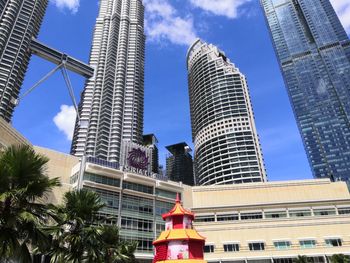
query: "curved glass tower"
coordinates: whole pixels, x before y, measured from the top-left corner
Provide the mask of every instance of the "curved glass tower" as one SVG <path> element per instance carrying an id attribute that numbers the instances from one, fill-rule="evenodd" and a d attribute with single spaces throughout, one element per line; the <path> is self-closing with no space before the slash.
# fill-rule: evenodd
<path id="1" fill-rule="evenodd" d="M 37 36 L 43 19 L 48 2 L 48 0 L 0 0 L 0 116 L 10 123 L 15 105 L 14 101 L 18 98 L 21 86 L 29 61 L 31 54 L 30 46 L 32 38 Z"/>
<path id="2" fill-rule="evenodd" d="M 72 144 L 71 153 L 77 156 L 92 156 L 112 162 L 119 162 L 122 140 L 142 144 L 144 90 L 144 53 L 145 49 L 144 22 L 144 7 L 141 0 L 101 0 L 99 12 L 95 28 L 89 64 L 96 69 L 95 75 L 86 82 L 79 107 L 81 120 L 76 125 Z"/>
<path id="3" fill-rule="evenodd" d="M 244 183 L 266 181 L 266 177 L 261 150 L 255 126 L 253 112 L 251 105 L 248 89 L 245 77 L 229 60 L 224 53 L 214 46 L 197 39 L 189 49 L 187 57 L 187 63 L 191 112 L 192 136 L 195 147 L 195 169 L 196 185 L 202 185 Z"/>
<path id="4" fill-rule="evenodd" d="M 350 41 L 335 12 L 329 0 L 260 0 L 263 8 L 290 99 L 313 174 L 317 178 L 330 178 L 334 180 L 345 180 L 350 186 Z"/>

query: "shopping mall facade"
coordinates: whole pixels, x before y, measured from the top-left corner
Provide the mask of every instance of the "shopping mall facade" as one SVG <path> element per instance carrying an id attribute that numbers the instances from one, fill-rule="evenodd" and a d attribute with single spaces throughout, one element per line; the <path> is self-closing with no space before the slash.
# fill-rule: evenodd
<path id="1" fill-rule="evenodd" d="M 111 163 L 91 158 L 80 158 L 48 149 L 34 146 L 37 152 L 46 155 L 50 160 L 47 170 L 49 177 L 61 177 L 62 187 L 56 189 L 49 197 L 49 202 L 60 203 L 65 192 L 71 189 L 87 188 L 96 191 L 106 205 L 100 212 L 100 217 L 107 224 L 115 224 L 120 227 L 123 240 L 138 240 L 137 258 L 142 262 L 151 262 L 153 255 L 152 243 L 164 228 L 164 223 L 160 215 L 173 207 L 176 193 L 180 193 L 184 207 L 193 211 L 196 215 L 194 226 L 199 233 L 206 237 L 205 258 L 208 262 L 253 263 L 282 262 L 290 263 L 297 255 L 305 255 L 313 259 L 313 262 L 327 262 L 329 256 L 342 253 L 350 255 L 350 194 L 345 182 L 331 182 L 326 179 L 240 184 L 213 186 L 188 186 L 178 182 L 172 182 L 156 175 L 146 176 L 115 168 Z M 7 123 L 0 121 L 0 144 L 3 148 L 15 143 L 30 143 Z"/>

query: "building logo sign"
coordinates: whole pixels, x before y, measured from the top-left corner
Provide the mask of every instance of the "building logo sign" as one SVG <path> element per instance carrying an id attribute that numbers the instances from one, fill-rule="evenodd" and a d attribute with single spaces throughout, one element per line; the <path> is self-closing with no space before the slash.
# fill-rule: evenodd
<path id="1" fill-rule="evenodd" d="M 133 148 L 135 149 L 130 150 L 128 154 L 127 160 L 129 168 L 130 167 L 135 168 L 139 170 L 146 170 L 148 169 L 149 161 L 145 151 L 142 150 L 137 148 Z"/>

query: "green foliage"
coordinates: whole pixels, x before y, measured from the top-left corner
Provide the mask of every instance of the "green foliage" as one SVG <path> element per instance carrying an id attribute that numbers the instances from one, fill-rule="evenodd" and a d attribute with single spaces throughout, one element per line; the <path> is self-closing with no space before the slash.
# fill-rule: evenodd
<path id="1" fill-rule="evenodd" d="M 41 227 L 47 223 L 51 216 L 51 211 L 46 204 L 38 202 L 54 187 L 60 185 L 58 178 L 50 179 L 45 175 L 45 170 L 48 159 L 42 155 L 36 154 L 32 147 L 25 145 L 19 145 L 7 148 L 4 152 L 0 154 L 0 252 L 0 258 L 4 260 L 16 260 L 19 262 L 31 262 L 30 252 L 29 247 L 36 247 L 39 251 L 46 248 L 48 237 L 43 231 Z"/>
<path id="2" fill-rule="evenodd" d="M 98 224 L 94 221 L 94 215 L 104 206 L 96 193 L 85 190 L 69 192 L 65 194 L 64 205 L 56 207 L 50 204 L 45 204 L 44 199 L 47 193 L 60 184 L 58 178 L 50 179 L 45 175 L 48 158 L 36 153 L 30 146 L 9 146 L 0 156 L 0 262 L 11 262 L 28 263 L 32 262 L 31 254 L 45 254 L 51 256 L 52 262 L 61 263 L 91 262 L 98 263 L 131 262 L 136 261 L 133 254 L 137 244 L 120 241 L 118 227 Z"/>
<path id="3" fill-rule="evenodd" d="M 298 257 L 293 259 L 293 263 L 310 263 L 312 262 L 311 259 L 310 260 L 307 256 L 303 255 L 298 255 Z"/>
<path id="4" fill-rule="evenodd" d="M 52 262 L 73 262 L 71 263 L 80 262 L 131 262 L 135 260 L 133 254 L 136 248 L 136 244 L 132 243 L 128 243 L 120 241 L 118 228 L 115 226 L 109 226 L 98 224 L 94 221 L 94 216 L 103 206 L 98 194 L 83 189 L 79 191 L 71 192 L 66 193 L 64 200 L 64 205 L 57 208 L 58 222 L 57 226 L 48 228 L 48 232 L 53 236 L 51 246 L 48 254 L 52 256 Z"/>
<path id="5" fill-rule="evenodd" d="M 336 254 L 332 256 L 331 257 L 330 259 L 331 263 L 350 263 L 350 256 L 345 255 L 341 254 Z"/>

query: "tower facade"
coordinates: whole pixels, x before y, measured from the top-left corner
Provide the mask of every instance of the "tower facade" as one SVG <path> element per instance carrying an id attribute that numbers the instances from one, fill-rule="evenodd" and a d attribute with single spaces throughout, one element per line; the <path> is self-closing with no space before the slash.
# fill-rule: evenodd
<path id="1" fill-rule="evenodd" d="M 95 68 L 95 75 L 86 82 L 79 107 L 80 121 L 76 123 L 71 150 L 72 155 L 80 156 L 84 155 L 92 156 L 112 162 L 119 162 L 120 158 L 122 141 L 128 141 L 133 143 L 142 144 L 144 84 L 144 50 L 145 43 L 144 26 L 144 7 L 141 0 L 101 0 L 99 12 L 95 28 L 89 64 Z"/>
<path id="2" fill-rule="evenodd" d="M 194 184 L 193 165 L 193 161 L 192 157 L 190 153 L 192 149 L 184 142 L 177 144 L 166 146 L 167 150 L 171 153 L 166 157 L 166 174 L 169 179 L 173 181 L 180 182 L 180 181 L 187 185 L 193 186 Z"/>
<path id="3" fill-rule="evenodd" d="M 257 134 L 247 85 L 245 77 L 229 60 L 224 53 L 214 46 L 197 39 L 189 49 L 187 56 L 187 63 L 191 114 L 192 136 L 195 147 L 195 173 L 197 185 L 225 184 L 267 181 L 259 141 Z"/>
<path id="4" fill-rule="evenodd" d="M 309 0 L 261 0 L 277 56 L 304 145 L 313 174 L 316 178 L 323 178 L 328 177 L 334 180 L 344 180 L 349 182 L 350 172 L 350 41 L 335 12 L 328 0 L 313 1 Z"/>
<path id="5" fill-rule="evenodd" d="M 158 145 L 158 140 L 154 134 L 147 134 L 143 135 L 143 145 L 152 149 L 152 165 L 151 163 L 152 168 L 152 172 L 158 174 L 159 172 L 159 154 Z"/>
<path id="6" fill-rule="evenodd" d="M 48 2 L 48 0 L 0 0 L 0 117 L 4 118 L 7 122 L 11 121 L 12 116 L 15 105 L 14 101 L 18 98 L 20 89 L 29 61 L 31 55 L 30 46 L 32 38 L 38 35 L 41 23 L 43 19 Z"/>

